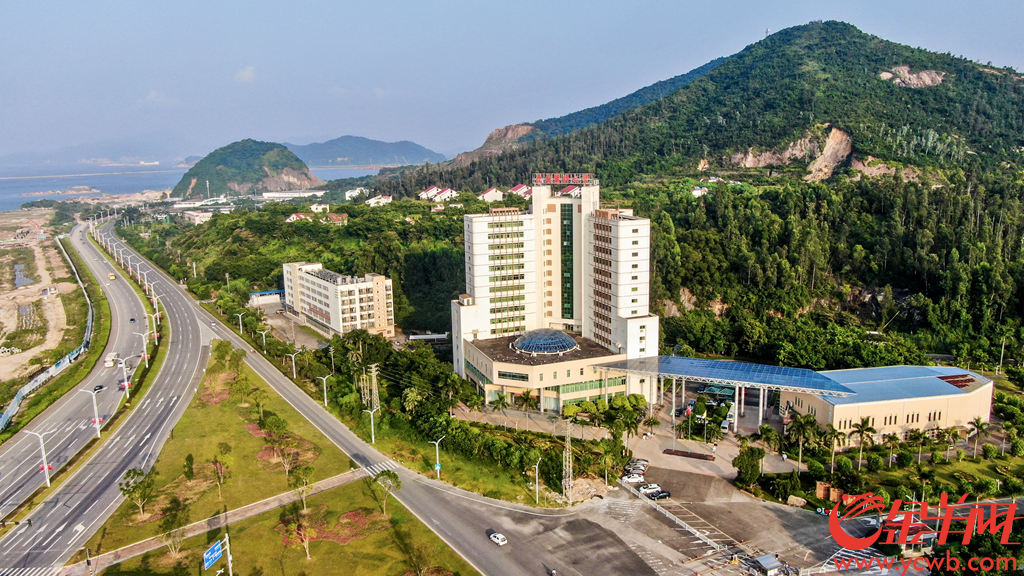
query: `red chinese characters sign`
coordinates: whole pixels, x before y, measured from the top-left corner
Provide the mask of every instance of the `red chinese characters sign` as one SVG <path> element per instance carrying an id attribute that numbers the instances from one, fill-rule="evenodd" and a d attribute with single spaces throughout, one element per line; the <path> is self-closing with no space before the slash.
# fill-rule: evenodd
<path id="1" fill-rule="evenodd" d="M 534 185 L 566 184 L 583 185 L 587 185 L 591 183 L 591 174 L 587 173 L 536 173 L 534 176 Z"/>
<path id="2" fill-rule="evenodd" d="M 846 499 L 841 520 L 839 508 L 845 503 L 837 503 L 829 515 L 829 527 L 831 535 L 840 546 L 852 550 L 861 550 L 874 545 L 882 534 L 886 533 L 884 544 L 913 545 L 921 544 L 926 536 L 936 538 L 938 545 L 945 545 L 950 534 L 962 535 L 961 542 L 966 545 L 975 533 L 999 535 L 1001 544 L 1020 544 L 1009 541 L 1013 521 L 1024 517 L 1015 517 L 1016 503 L 1004 504 L 997 503 L 965 504 L 966 494 L 953 504 L 948 502 L 947 494 L 941 494 L 938 506 L 931 506 L 926 502 L 911 502 L 911 511 L 901 511 L 904 502 L 898 498 L 893 502 L 879 530 L 865 537 L 855 537 L 845 532 L 840 523 L 874 511 L 880 515 L 886 510 L 882 497 L 869 493 Z M 964 522 L 963 530 L 951 530 L 953 521 Z"/>

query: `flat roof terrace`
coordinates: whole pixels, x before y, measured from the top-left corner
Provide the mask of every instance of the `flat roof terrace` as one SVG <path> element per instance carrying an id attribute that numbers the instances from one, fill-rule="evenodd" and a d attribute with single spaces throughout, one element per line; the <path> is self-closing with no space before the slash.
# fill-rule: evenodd
<path id="1" fill-rule="evenodd" d="M 467 341 L 474 347 L 494 362 L 498 362 L 528 366 L 538 366 L 554 364 L 570 361 L 595 359 L 618 355 L 595 342 L 577 335 L 571 335 L 579 347 L 573 350 L 559 354 L 539 354 L 535 356 L 525 353 L 517 352 L 511 345 L 518 339 L 520 335 L 510 336 L 483 340 Z"/>

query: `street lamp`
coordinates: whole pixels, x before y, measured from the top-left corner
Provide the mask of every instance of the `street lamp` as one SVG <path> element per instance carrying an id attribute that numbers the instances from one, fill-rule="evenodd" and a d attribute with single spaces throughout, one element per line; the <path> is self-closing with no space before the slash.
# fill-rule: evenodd
<path id="1" fill-rule="evenodd" d="M 142 355 L 145 362 L 145 367 L 148 368 L 148 359 L 147 340 L 150 332 L 147 326 L 147 330 L 143 333 L 135 332 L 133 333 L 142 337 L 142 342 L 143 346 L 142 351 Z"/>
<path id="2" fill-rule="evenodd" d="M 261 334 L 262 335 L 263 347 L 263 352 L 266 353 L 266 334 L 271 330 L 257 330 L 256 332 Z M 333 364 L 332 362 L 332 366 L 333 368 Z"/>
<path id="3" fill-rule="evenodd" d="M 242 313 L 237 313 L 233 314 L 237 317 L 238 317 L 239 329 L 240 334 L 244 337 L 244 331 L 242 325 L 242 318 L 245 314 L 244 312 Z"/>
<path id="4" fill-rule="evenodd" d="M 328 376 L 315 377 L 318 379 L 321 379 L 323 384 L 324 405 L 327 409 L 327 397 L 326 384 L 326 380 L 334 375 L 332 374 Z"/>
<path id="5" fill-rule="evenodd" d="M 295 352 L 297 353 L 290 353 L 292 354 L 285 353 L 285 356 L 290 356 L 291 358 L 293 370 L 293 379 L 297 378 L 296 372 L 295 357 L 299 352 Z"/>
<path id="6" fill-rule="evenodd" d="M 370 414 L 371 422 L 371 443 L 375 445 L 375 436 L 374 419 L 373 414 L 380 409 L 379 408 L 375 408 L 371 410 L 362 410 Z"/>
<path id="7" fill-rule="evenodd" d="M 125 395 L 126 401 L 130 400 L 130 382 L 127 373 L 127 362 L 123 359 L 119 359 L 119 365 L 122 369 L 123 377 L 123 381 L 125 388 Z M 145 354 L 142 355 L 145 356 Z"/>
<path id="8" fill-rule="evenodd" d="M 147 318 L 147 332 L 149 329 L 149 320 L 152 319 L 153 323 L 152 331 L 154 338 L 154 343 L 157 344 L 159 335 L 157 331 L 157 314 L 144 313 Z"/>
<path id="9" fill-rule="evenodd" d="M 436 455 L 435 462 L 435 469 L 438 480 L 440 477 L 440 470 L 441 468 L 439 458 L 439 443 L 447 436 L 443 436 L 435 441 L 429 441 L 427 442 L 435 444 L 435 451 Z"/>
<path id="10" fill-rule="evenodd" d="M 140 266 L 140 274 L 144 280 L 144 288 L 148 297 L 150 294 L 150 288 L 148 278 L 148 272 L 151 270 L 147 270 L 143 273 Z"/>
<path id="11" fill-rule="evenodd" d="M 95 426 L 96 430 L 96 437 L 99 438 L 101 437 L 100 428 L 101 423 L 98 415 L 98 411 L 96 397 L 97 391 L 91 391 L 87 389 L 80 389 L 79 392 L 83 392 L 91 394 L 92 398 L 92 404 L 94 411 L 94 417 L 93 422 Z"/>
<path id="12" fill-rule="evenodd" d="M 535 466 L 535 486 L 536 492 L 535 499 L 535 503 L 539 506 L 539 465 L 542 459 L 543 458 L 539 458 Z"/>
<path id="13" fill-rule="evenodd" d="M 46 486 L 50 488 L 50 474 L 49 476 L 50 467 L 47 461 L 43 437 L 45 435 L 53 432 L 40 433 L 31 431 L 25 431 L 30 434 L 37 436 L 39 440 L 43 463 L 42 468 L 44 472 L 46 480 Z"/>

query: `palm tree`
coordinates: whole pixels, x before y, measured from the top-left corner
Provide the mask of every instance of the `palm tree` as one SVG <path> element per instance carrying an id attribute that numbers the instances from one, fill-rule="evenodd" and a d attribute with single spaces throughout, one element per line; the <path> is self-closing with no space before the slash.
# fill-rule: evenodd
<path id="1" fill-rule="evenodd" d="M 1004 421 L 1000 427 L 1003 433 L 1002 443 L 1001 444 L 1001 455 L 1005 455 L 1005 446 L 1007 439 L 1010 439 L 1011 443 L 1016 439 L 1016 428 L 1012 422 Z"/>
<path id="2" fill-rule="evenodd" d="M 890 455 L 888 467 L 891 467 L 893 460 L 893 456 L 894 450 L 900 447 L 901 441 L 898 435 L 894 433 L 890 433 L 885 435 L 884 435 L 882 439 L 884 444 L 890 448 Z"/>
<path id="3" fill-rule="evenodd" d="M 859 441 L 859 451 L 858 470 L 862 470 L 863 460 L 863 450 L 865 442 L 873 444 L 874 440 L 872 435 L 878 432 L 870 424 L 870 417 L 863 417 L 860 422 L 852 424 L 853 432 L 849 435 L 858 437 Z"/>
<path id="4" fill-rule="evenodd" d="M 834 473 L 834 469 L 836 446 L 836 442 L 844 443 L 846 439 L 847 435 L 836 428 L 830 423 L 822 435 L 822 440 L 830 444 L 831 460 L 831 468 L 830 472 Z"/>
<path id="5" fill-rule="evenodd" d="M 990 425 L 989 423 L 985 421 L 984 422 L 980 416 L 969 422 L 972 431 L 975 435 L 974 457 L 977 457 L 978 443 L 982 435 L 987 435 Z"/>
<path id="6" fill-rule="evenodd" d="M 802 452 L 804 445 L 807 441 L 812 440 L 818 433 L 817 423 L 813 414 L 805 414 L 795 417 L 789 425 L 787 433 L 790 437 L 798 442 L 799 447 L 798 466 L 799 471 L 802 467 Z"/>
<path id="7" fill-rule="evenodd" d="M 779 445 L 781 438 L 780 436 L 771 425 L 763 424 L 758 430 L 756 436 L 760 441 L 766 453 L 768 453 Z M 764 460 L 762 457 L 760 464 L 761 472 L 763 473 Z"/>
<path id="8" fill-rule="evenodd" d="M 506 396 L 504 393 L 497 393 L 496 398 L 491 404 L 491 411 L 500 411 L 505 417 L 505 411 L 510 405 Z"/>
<path id="9" fill-rule="evenodd" d="M 531 390 L 526 390 L 520 396 L 515 399 L 517 405 L 524 411 L 529 411 L 535 409 L 539 402 L 539 398 L 532 396 Z"/>
<path id="10" fill-rule="evenodd" d="M 660 419 L 652 415 L 643 420 L 642 425 L 648 428 L 649 434 L 653 435 L 653 429 L 660 424 Z"/>
<path id="11" fill-rule="evenodd" d="M 949 450 L 954 446 L 956 441 L 959 437 L 959 430 L 955 427 L 951 427 L 943 430 L 944 440 L 947 442 L 946 459 L 949 460 Z"/>
<path id="12" fill-rule="evenodd" d="M 619 420 L 627 434 L 627 441 L 630 436 L 634 436 L 638 433 L 639 425 L 639 421 L 631 409 L 621 412 Z"/>
<path id="13" fill-rule="evenodd" d="M 919 453 L 918 464 L 920 464 L 924 445 L 927 438 L 926 433 L 919 429 L 913 429 L 908 432 L 908 439 L 911 443 L 919 446 Z"/>

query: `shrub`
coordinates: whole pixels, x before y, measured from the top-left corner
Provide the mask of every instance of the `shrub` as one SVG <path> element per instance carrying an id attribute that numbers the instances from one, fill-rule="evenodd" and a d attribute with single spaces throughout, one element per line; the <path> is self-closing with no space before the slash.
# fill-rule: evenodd
<path id="1" fill-rule="evenodd" d="M 875 472 L 881 469 L 884 463 L 883 459 L 879 455 L 875 454 L 869 454 L 867 457 L 867 467 L 870 472 Z"/>
<path id="2" fill-rule="evenodd" d="M 824 478 L 825 473 L 825 469 L 823 465 L 815 460 L 809 460 L 807 464 L 808 473 L 812 479 L 819 480 Z"/>
<path id="3" fill-rule="evenodd" d="M 1012 442 L 1011 446 L 1011 450 L 1014 456 L 1019 457 L 1024 457 L 1024 439 L 1019 439 Z"/>
<path id="4" fill-rule="evenodd" d="M 998 451 L 997 447 L 991 444 L 986 443 L 982 447 L 983 454 L 985 459 L 990 460 L 994 459 L 997 455 Z"/>
<path id="5" fill-rule="evenodd" d="M 839 456 L 836 460 L 836 467 L 840 474 L 846 475 L 853 472 L 853 466 L 852 462 L 848 457 L 844 456 Z"/>
<path id="6" fill-rule="evenodd" d="M 1011 496 L 1015 498 L 1024 492 L 1024 483 L 1019 478 L 1011 477 L 1006 480 L 1005 485 L 1005 491 Z"/>
<path id="7" fill-rule="evenodd" d="M 956 454 L 956 455 L 958 462 L 962 462 L 966 455 L 966 452 L 962 449 L 957 449 Z"/>
<path id="8" fill-rule="evenodd" d="M 937 451 L 932 451 L 930 460 L 933 465 L 943 464 L 945 463 L 945 459 L 941 452 Z"/>
<path id="9" fill-rule="evenodd" d="M 896 463 L 897 467 L 904 468 L 912 464 L 914 460 L 914 456 L 909 452 L 904 451 L 899 453 L 898 452 Z"/>

